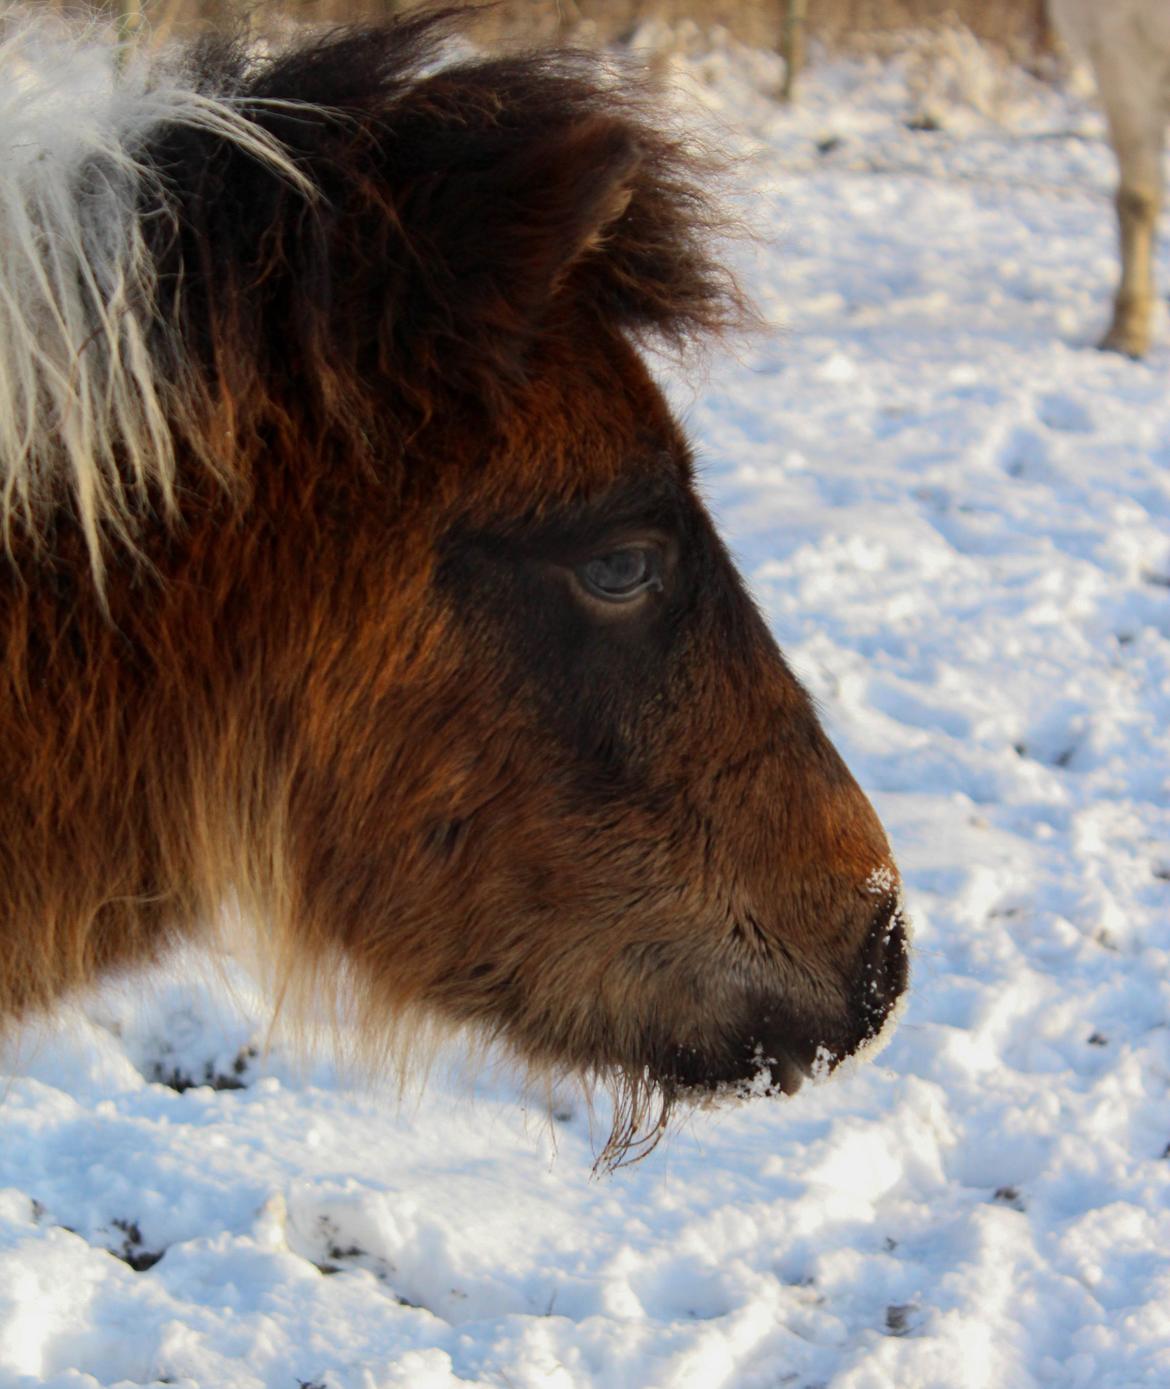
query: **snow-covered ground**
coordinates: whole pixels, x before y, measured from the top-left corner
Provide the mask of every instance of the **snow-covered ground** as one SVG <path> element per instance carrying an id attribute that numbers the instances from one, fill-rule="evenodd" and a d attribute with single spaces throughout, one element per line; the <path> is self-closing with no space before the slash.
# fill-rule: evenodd
<path id="1" fill-rule="evenodd" d="M 301 1068 L 279 1044 L 259 1056 L 261 1006 L 184 963 L 166 979 L 133 984 L 23 1038 L 0 1081 L 0 1386 L 195 1385 L 208 1388 L 807 1389 L 1116 1389 L 1170 1385 L 1170 901 L 1170 330 L 1144 364 L 1096 353 L 1114 275 L 1111 160 L 1092 104 L 960 56 L 954 67 L 829 63 L 813 71 L 791 113 L 768 100 L 773 60 L 726 49 L 684 65 L 749 154 L 739 176 L 771 241 L 747 253 L 754 290 L 783 330 L 712 366 L 703 388 L 676 387 L 704 454 L 709 495 L 789 656 L 818 698 L 831 732 L 883 815 L 903 867 L 917 933 L 913 995 L 899 1034 L 877 1063 L 791 1099 L 695 1117 L 640 1165 L 594 1180 L 588 1109 L 572 1094 L 525 1106 L 507 1074 L 468 1079 L 441 1063 L 419 1097 L 346 1081 L 321 1059 Z"/>

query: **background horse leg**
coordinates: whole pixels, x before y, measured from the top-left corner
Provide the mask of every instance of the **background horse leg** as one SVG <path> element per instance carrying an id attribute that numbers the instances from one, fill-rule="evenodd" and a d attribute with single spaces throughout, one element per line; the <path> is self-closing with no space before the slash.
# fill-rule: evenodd
<path id="1" fill-rule="evenodd" d="M 1093 57 L 1119 168 L 1119 183 L 1116 197 L 1121 261 L 1121 279 L 1116 293 L 1112 324 L 1098 346 L 1135 357 L 1142 356 L 1149 348 L 1154 297 L 1154 251 L 1157 223 L 1162 197 L 1162 157 L 1165 116 L 1159 89 L 1152 73 L 1131 69 L 1121 72 L 1115 54 L 1097 54 Z"/>

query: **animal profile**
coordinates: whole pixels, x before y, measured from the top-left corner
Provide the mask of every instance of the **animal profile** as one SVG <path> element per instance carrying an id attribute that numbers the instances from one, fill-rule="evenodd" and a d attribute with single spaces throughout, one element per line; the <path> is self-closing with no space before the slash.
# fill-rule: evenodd
<path id="1" fill-rule="evenodd" d="M 225 908 L 249 924 L 286 1006 L 335 998 L 356 1035 L 393 1054 L 435 1023 L 501 1042 L 538 1073 L 585 1075 L 613 1087 L 617 1117 L 605 1160 L 643 1151 L 676 1103 L 729 1091 L 786 1093 L 884 1038 L 907 981 L 907 943 L 897 874 L 884 833 L 762 620 L 701 502 L 691 449 L 641 355 L 645 344 L 699 342 L 741 321 L 745 304 L 712 250 L 721 221 L 693 146 L 653 117 L 653 97 L 583 54 L 469 55 L 452 15 L 426 14 L 374 29 L 312 32 L 262 50 L 219 39 L 150 64 L 27 21 L 10 24 L 0 52 L 0 431 L 4 545 L 0 569 L 0 1020 L 10 1028 L 92 982 L 155 961 L 180 940 L 215 942 Z"/>

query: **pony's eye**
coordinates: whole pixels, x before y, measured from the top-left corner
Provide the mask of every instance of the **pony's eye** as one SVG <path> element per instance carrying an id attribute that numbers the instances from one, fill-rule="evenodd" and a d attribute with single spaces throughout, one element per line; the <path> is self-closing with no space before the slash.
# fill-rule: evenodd
<path id="1" fill-rule="evenodd" d="M 660 590 L 662 586 L 660 557 L 656 549 L 644 546 L 629 546 L 595 557 L 575 567 L 575 573 L 586 590 L 593 596 L 611 602 L 626 602 L 650 590 Z"/>

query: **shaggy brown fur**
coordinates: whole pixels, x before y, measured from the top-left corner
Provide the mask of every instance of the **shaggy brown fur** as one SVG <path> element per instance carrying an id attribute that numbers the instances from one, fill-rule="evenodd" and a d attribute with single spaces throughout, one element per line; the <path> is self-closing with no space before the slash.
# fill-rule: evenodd
<path id="1" fill-rule="evenodd" d="M 689 450 L 633 344 L 644 333 L 678 341 L 733 321 L 743 307 L 704 247 L 715 219 L 689 156 L 589 59 L 561 54 L 434 65 L 445 19 L 314 39 L 262 61 L 223 45 L 198 53 L 196 78 L 277 139 L 318 191 L 314 198 L 213 132 L 161 126 L 140 154 L 166 186 L 169 208 L 141 208 L 158 275 L 157 360 L 185 364 L 173 398 L 180 517 L 166 522 L 127 484 L 135 549 L 111 543 L 100 593 L 67 491 L 17 536 L 0 584 L 0 1017 L 18 1019 L 96 978 L 158 957 L 173 940 L 210 933 L 227 901 L 254 922 L 287 990 L 354 993 L 361 1030 L 375 1041 L 434 1017 L 501 1038 L 533 1066 L 603 1077 L 620 1093 L 611 1158 L 659 1131 L 659 1106 L 770 1071 L 774 1087 L 792 1090 L 819 1056 L 830 1067 L 877 1035 L 906 984 L 905 944 L 890 853 L 880 827 L 765 629 L 695 494 Z M 633 562 L 650 566 L 644 588 L 616 598 L 596 581 Z"/>

